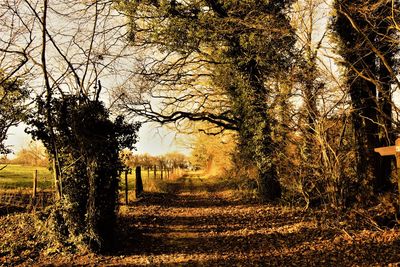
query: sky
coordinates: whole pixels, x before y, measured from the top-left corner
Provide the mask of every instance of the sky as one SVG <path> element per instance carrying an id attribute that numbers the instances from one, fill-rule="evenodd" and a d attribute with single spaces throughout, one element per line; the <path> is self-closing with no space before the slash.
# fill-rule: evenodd
<path id="1" fill-rule="evenodd" d="M 169 152 L 175 152 L 177 151 L 189 155 L 190 153 L 189 149 L 182 146 L 178 145 L 176 141 L 178 137 L 176 133 L 170 130 L 157 126 L 149 124 L 144 124 L 141 128 L 139 132 L 139 140 L 136 146 L 137 150 L 134 154 L 140 154 L 147 153 L 151 155 L 156 156 L 165 154 Z M 10 146 L 14 153 L 7 156 L 10 158 L 13 158 L 15 153 L 19 151 L 21 148 L 28 147 L 31 140 L 30 135 L 26 134 L 24 130 L 26 126 L 22 124 L 20 126 L 11 128 L 9 132 L 8 138 L 5 143 Z"/>

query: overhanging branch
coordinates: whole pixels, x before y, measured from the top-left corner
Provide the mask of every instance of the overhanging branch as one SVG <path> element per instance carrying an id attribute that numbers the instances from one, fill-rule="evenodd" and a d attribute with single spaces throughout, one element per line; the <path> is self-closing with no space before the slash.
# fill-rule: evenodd
<path id="1" fill-rule="evenodd" d="M 222 128 L 225 130 L 229 130 L 238 131 L 238 124 L 239 120 L 232 115 L 231 111 L 227 111 L 217 114 L 212 113 L 208 112 L 203 112 L 195 113 L 183 111 L 176 111 L 169 114 L 163 114 L 159 112 L 155 111 L 149 106 L 148 107 L 136 108 L 130 107 L 129 111 L 137 115 L 146 118 L 150 122 L 156 122 L 161 124 L 165 124 L 174 123 L 185 120 L 196 122 L 202 121 L 210 123 Z"/>

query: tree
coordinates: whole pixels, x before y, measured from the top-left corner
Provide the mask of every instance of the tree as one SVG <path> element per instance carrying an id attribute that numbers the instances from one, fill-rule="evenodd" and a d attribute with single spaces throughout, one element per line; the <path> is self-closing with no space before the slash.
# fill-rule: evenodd
<path id="1" fill-rule="evenodd" d="M 5 70 L 1 82 L 22 77 L 29 83 L 32 98 L 36 95 L 40 97 L 46 94 L 48 107 L 53 97 L 62 97 L 67 94 L 84 95 L 93 99 L 99 98 L 104 87 L 100 81 L 109 80 L 109 77 L 113 77 L 116 84 L 125 71 L 120 63 L 123 56 L 129 53 L 123 40 L 126 33 L 123 29 L 126 23 L 118 18 L 118 13 L 114 10 L 112 1 L 75 1 L 65 0 L 56 2 L 44 0 L 29 1 L 25 0 L 19 1 L 5 0 L 0 4 L 1 16 L 0 31 L 2 35 L 0 42 L 0 50 L 1 68 Z M 53 158 L 53 166 L 56 185 L 62 179 L 58 164 L 57 155 L 59 148 L 54 147 L 49 151 Z M 47 116 L 47 126 L 52 133 L 51 117 Z M 116 66 L 120 66 L 117 72 Z"/>
<path id="2" fill-rule="evenodd" d="M 26 112 L 26 104 L 25 102 L 28 96 L 28 91 L 22 84 L 22 82 L 15 78 L 7 80 L 3 80 L 4 77 L 0 71 L 0 80 L 2 80 L 0 84 L 0 154 L 6 154 L 10 153 L 10 149 L 5 146 L 4 142 L 7 138 L 7 133 L 11 126 L 15 126 L 25 118 Z"/>
<path id="3" fill-rule="evenodd" d="M 294 21 L 298 36 L 297 40 L 301 48 L 303 57 L 303 61 L 301 65 L 302 69 L 299 73 L 302 88 L 301 90 L 303 106 L 305 131 L 304 135 L 306 143 L 305 146 L 305 160 L 308 161 L 307 157 L 312 157 L 312 151 L 315 146 L 315 142 L 313 137 L 316 126 L 316 122 L 319 115 L 318 104 L 318 99 L 324 88 L 324 81 L 318 76 L 322 76 L 318 65 L 321 51 L 321 47 L 325 38 L 327 30 L 317 24 L 318 20 L 321 20 L 321 16 L 325 15 L 321 9 L 325 2 L 318 0 L 301 0 L 296 3 L 296 11 Z M 319 33 L 317 37 L 317 32 Z"/>
<path id="4" fill-rule="evenodd" d="M 53 170 L 58 197 L 58 201 L 51 213 L 56 233 L 75 245 L 81 244 L 94 250 L 105 250 L 111 245 L 112 229 L 116 219 L 118 178 L 117 173 L 121 166 L 117 152 L 124 147 L 132 148 L 136 140 L 137 123 L 127 124 L 119 114 L 111 114 L 102 101 L 107 87 L 117 86 L 119 74 L 123 75 L 125 64 L 120 64 L 123 56 L 129 53 L 122 41 L 126 33 L 123 29 L 125 24 L 114 9 L 112 1 L 75 1 L 67 0 L 57 1 L 41 0 L 31 1 L 25 0 L 17 1 L 5 0 L 0 5 L 5 20 L 13 23 L 0 23 L 2 35 L 0 52 L 2 60 L 12 54 L 12 59 L 23 63 L 14 65 L 6 75 L 24 76 L 30 85 L 37 110 L 29 117 L 30 133 L 43 142 L 53 162 Z"/>
<path id="5" fill-rule="evenodd" d="M 21 36 L 26 33 L 29 26 L 20 22 L 20 14 L 15 12 L 16 8 L 17 2 L 13 1 L 3 1 L 0 4 L 0 34 L 3 38 L 0 38 L 0 155 L 10 153 L 10 149 L 5 146 L 4 142 L 7 138 L 7 133 L 10 127 L 15 126 L 22 120 L 26 114 L 27 103 L 26 103 L 29 93 L 26 83 L 27 73 L 24 69 L 28 61 L 27 51 L 29 50 L 33 41 L 33 36 L 29 35 Z"/>
<path id="6" fill-rule="evenodd" d="M 337 0 L 334 4 L 336 14 L 331 25 L 337 35 L 337 51 L 343 58 L 342 64 L 345 68 L 344 76 L 348 87 L 352 105 L 352 123 L 354 132 L 355 148 L 357 156 L 357 175 L 367 191 L 377 193 L 385 191 L 390 187 L 390 173 L 391 159 L 381 157 L 372 151 L 375 147 L 384 146 L 394 143 L 394 133 L 392 115 L 394 105 L 392 101 L 392 86 L 400 84 L 396 76 L 395 69 L 397 65 L 396 58 L 399 47 L 394 41 L 398 35 L 392 25 L 392 19 L 393 11 L 397 5 L 394 1 L 379 0 L 359 1 Z"/>
<path id="7" fill-rule="evenodd" d="M 132 44 L 147 53 L 143 63 L 136 72 L 143 86 L 143 92 L 158 99 L 157 104 L 161 104 L 161 109 L 155 110 L 153 103 L 142 95 L 124 98 L 127 110 L 146 117 L 151 120 L 163 123 L 174 123 L 179 126 L 183 120 L 208 122 L 215 126 L 207 131 L 216 134 L 222 130 L 234 130 L 239 132 L 239 148 L 243 157 L 255 162 L 259 173 L 259 190 L 265 201 L 280 198 L 281 192 L 274 161 L 275 145 L 272 136 L 272 122 L 269 105 L 272 101 L 273 88 L 272 84 L 284 77 L 283 73 L 289 71 L 296 57 L 294 46 L 295 40 L 285 10 L 292 1 L 222 1 L 208 0 L 206 1 L 119 1 L 119 9 L 124 11 L 130 19 Z M 158 53 L 148 54 L 149 49 L 157 49 Z"/>
<path id="8" fill-rule="evenodd" d="M 236 147 L 236 143 L 235 136 L 226 132 L 225 133 L 217 136 L 209 135 L 202 133 L 198 133 L 194 136 L 192 141 L 191 164 L 196 167 L 199 167 L 205 171 L 209 175 L 224 175 L 233 168 L 233 155 L 235 152 Z"/>
<path id="9" fill-rule="evenodd" d="M 113 231 L 116 219 L 116 213 L 118 205 L 118 193 L 119 171 L 123 167 L 119 157 L 119 152 L 125 148 L 132 149 L 137 139 L 137 132 L 140 124 L 125 124 L 123 117 L 118 117 L 113 121 L 109 118 L 110 114 L 105 108 L 103 103 L 97 100 L 90 100 L 82 96 L 65 96 L 61 99 L 53 99 L 50 107 L 55 136 L 50 133 L 46 125 L 47 109 L 39 108 L 38 116 L 29 122 L 33 126 L 30 132 L 34 137 L 42 141 L 48 150 L 52 149 L 55 141 L 56 146 L 60 148 L 58 156 L 59 165 L 63 173 L 63 179 L 60 185 L 63 193 L 60 208 L 55 210 L 54 217 L 57 221 L 58 233 L 61 233 L 66 240 L 72 240 L 75 245 L 85 245 L 96 251 L 104 251 L 112 247 L 113 241 Z M 39 107 L 45 105 L 45 100 L 39 101 Z"/>
<path id="10" fill-rule="evenodd" d="M 28 147 L 23 148 L 16 153 L 16 157 L 10 161 L 15 164 L 29 165 L 32 166 L 39 166 L 48 167 L 49 163 L 48 155 L 46 150 L 44 146 L 39 142 L 32 141 L 29 145 Z"/>
<path id="11" fill-rule="evenodd" d="M 282 182 L 289 194 L 297 194 L 305 199 L 306 206 L 328 201 L 336 206 L 343 201 L 336 199 L 337 192 L 341 192 L 342 188 L 336 185 L 349 180 L 347 169 L 342 161 L 338 162 L 338 159 L 348 155 L 347 146 L 344 141 L 344 136 L 337 136 L 331 129 L 336 124 L 340 132 L 346 133 L 347 127 L 340 129 L 344 124 L 346 127 L 347 105 L 345 94 L 340 87 L 334 70 L 330 67 L 327 58 L 333 56 L 327 39 L 328 33 L 327 20 L 330 10 L 329 4 L 322 0 L 299 0 L 292 5 L 291 22 L 296 32 L 296 45 L 299 49 L 301 57 L 290 86 L 282 87 L 281 99 L 276 105 L 283 120 L 276 134 L 280 136 L 280 150 L 284 151 L 279 156 L 279 171 Z"/>

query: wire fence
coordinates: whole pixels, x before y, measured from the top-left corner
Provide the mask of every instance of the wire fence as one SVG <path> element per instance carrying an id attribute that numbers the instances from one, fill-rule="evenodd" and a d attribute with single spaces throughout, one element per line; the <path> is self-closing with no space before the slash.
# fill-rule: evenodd
<path id="1" fill-rule="evenodd" d="M 51 172 L 45 167 L 26 166 L 11 164 L 9 165 L 0 165 L 1 169 L 0 174 L 0 216 L 9 213 L 43 209 L 55 202 L 55 194 L 54 185 Z M 164 181 L 176 179 L 185 174 L 186 170 L 178 168 L 168 168 L 161 166 L 145 166 L 141 168 L 141 176 L 143 183 L 143 187 L 144 191 L 156 191 L 160 188 L 157 186 Z M 126 198 L 126 191 L 136 191 L 136 182 L 135 171 L 128 170 L 120 172 L 120 190 L 122 198 Z M 127 199 L 121 200 L 121 203 L 128 203 Z"/>

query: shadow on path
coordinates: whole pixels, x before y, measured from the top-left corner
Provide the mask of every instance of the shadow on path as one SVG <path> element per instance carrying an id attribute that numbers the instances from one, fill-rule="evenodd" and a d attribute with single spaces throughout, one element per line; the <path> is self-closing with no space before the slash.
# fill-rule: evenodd
<path id="1" fill-rule="evenodd" d="M 373 238 L 358 242 L 348 238 L 339 228 L 324 226 L 318 212 L 311 214 L 298 209 L 256 204 L 247 204 L 239 201 L 233 202 L 207 190 L 212 184 L 199 178 L 185 177 L 169 184 L 169 193 L 146 194 L 144 199 L 127 208 L 121 215 L 119 221 L 121 231 L 118 236 L 117 265 L 126 266 L 146 265 L 167 266 L 306 266 L 331 266 L 384 264 L 392 262 L 400 262 L 400 253 L 392 253 L 394 249 L 399 249 L 400 240 L 390 240 L 384 241 Z"/>

